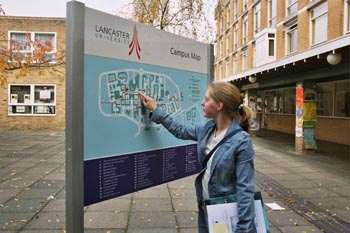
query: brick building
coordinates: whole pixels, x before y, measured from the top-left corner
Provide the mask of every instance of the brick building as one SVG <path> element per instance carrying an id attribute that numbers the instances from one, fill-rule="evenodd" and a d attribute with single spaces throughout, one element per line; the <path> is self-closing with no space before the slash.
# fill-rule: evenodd
<path id="1" fill-rule="evenodd" d="M 54 69 L 43 68 L 44 72 L 38 70 L 30 71 L 23 77 L 16 78 L 16 74 L 20 71 L 15 70 L 7 76 L 7 84 L 0 87 L 0 130 L 60 130 L 65 128 L 65 65 L 59 65 Z M 55 60 L 56 52 L 64 51 L 66 46 L 66 18 L 21 17 L 5 16 L 0 16 L 0 33 L 4 36 L 0 43 L 1 48 L 10 48 L 10 40 L 16 41 L 24 45 L 30 35 L 30 41 L 40 40 L 41 42 L 50 41 L 54 49 L 45 55 L 54 66 Z M 23 58 L 34 51 L 33 46 L 23 46 L 21 52 Z"/>
<path id="2" fill-rule="evenodd" d="M 230 81 L 239 87 L 246 96 L 255 103 L 256 117 L 259 127 L 296 135 L 296 147 L 307 144 L 310 139 L 317 139 L 350 145 L 349 92 L 350 86 L 349 80 L 350 10 L 349 0 L 336 0 L 332 1 L 320 0 L 221 0 L 216 8 L 217 34 L 215 45 L 215 80 Z M 301 97 L 302 101 L 297 100 Z"/>

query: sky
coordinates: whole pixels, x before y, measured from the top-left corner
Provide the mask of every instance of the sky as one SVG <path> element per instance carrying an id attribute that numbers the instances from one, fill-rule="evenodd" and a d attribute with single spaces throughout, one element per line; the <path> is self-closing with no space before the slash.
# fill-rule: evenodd
<path id="1" fill-rule="evenodd" d="M 47 17 L 66 17 L 66 3 L 71 0 L 0 0 L 0 4 L 2 8 L 7 16 L 24 16 Z M 85 3 L 85 6 L 91 8 L 111 14 L 115 15 L 117 13 L 127 4 L 133 0 L 79 0 L 78 2 Z"/>

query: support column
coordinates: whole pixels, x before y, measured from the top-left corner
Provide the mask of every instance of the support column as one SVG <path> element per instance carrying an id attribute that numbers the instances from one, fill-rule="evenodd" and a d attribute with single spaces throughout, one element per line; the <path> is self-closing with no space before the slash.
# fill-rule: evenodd
<path id="1" fill-rule="evenodd" d="M 316 140 L 316 93 L 314 89 L 312 83 L 305 83 L 299 82 L 296 86 L 296 117 L 295 140 L 295 149 L 296 153 L 303 154 L 313 153 L 317 149 Z"/>

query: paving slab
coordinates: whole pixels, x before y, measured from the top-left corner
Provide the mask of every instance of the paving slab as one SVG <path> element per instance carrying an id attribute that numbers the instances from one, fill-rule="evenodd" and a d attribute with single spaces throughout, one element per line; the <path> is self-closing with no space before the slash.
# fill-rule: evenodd
<path id="1" fill-rule="evenodd" d="M 253 138 L 253 142 L 256 154 L 255 164 L 257 181 L 256 189 L 261 190 L 265 203 L 275 202 L 286 209 L 282 211 L 272 210 L 266 207 L 271 233 L 290 232 L 327 232 L 335 233 L 347 231 L 335 229 L 350 229 L 349 221 L 350 217 L 349 207 L 350 193 L 350 174 L 349 149 L 339 149 L 339 145 L 327 143 L 327 147 L 337 147 L 334 151 L 320 147 L 323 154 L 298 155 L 293 151 L 294 139 L 287 135 L 276 133 L 266 132 L 272 135 L 259 135 Z M 0 131 L 0 232 L 9 233 L 65 233 L 65 154 L 64 150 L 65 136 L 64 131 Z M 195 196 L 194 183 L 196 174 L 188 177 L 85 207 L 84 212 L 85 232 L 98 233 L 197 233 L 197 209 Z M 328 228 L 324 219 L 332 221 Z M 304 212 L 312 208 L 316 210 L 313 212 Z M 342 154 L 346 155 L 344 160 Z"/>

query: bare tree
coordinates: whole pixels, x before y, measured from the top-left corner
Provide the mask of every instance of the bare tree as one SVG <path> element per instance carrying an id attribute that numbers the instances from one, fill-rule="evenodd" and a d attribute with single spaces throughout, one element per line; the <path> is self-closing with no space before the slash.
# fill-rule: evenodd
<path id="1" fill-rule="evenodd" d="M 3 9 L 2 5 L 0 3 L 0 15 L 6 15 L 4 10 Z"/>
<path id="2" fill-rule="evenodd" d="M 216 1 L 192 0 L 133 0 L 130 5 L 128 12 L 131 12 L 131 18 L 129 13 L 124 14 L 136 22 L 141 23 L 170 32 L 204 42 L 211 43 L 214 41 L 215 35 L 215 30 L 214 13 Z"/>

